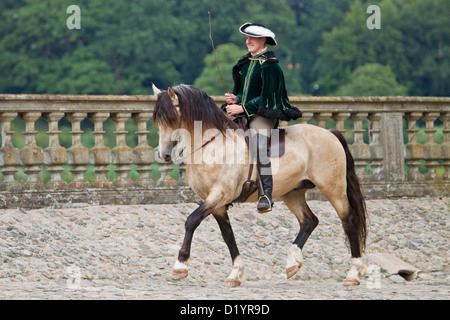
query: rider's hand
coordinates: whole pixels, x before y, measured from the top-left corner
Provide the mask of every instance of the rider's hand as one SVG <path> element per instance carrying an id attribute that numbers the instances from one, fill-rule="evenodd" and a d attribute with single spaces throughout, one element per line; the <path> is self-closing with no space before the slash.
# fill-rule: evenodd
<path id="1" fill-rule="evenodd" d="M 227 114 L 231 116 L 241 113 L 244 111 L 242 106 L 240 105 L 235 104 L 231 104 L 226 107 Z"/>
<path id="2" fill-rule="evenodd" d="M 237 98 L 234 94 L 226 93 L 225 92 L 225 96 L 227 104 L 236 104 L 237 102 Z"/>

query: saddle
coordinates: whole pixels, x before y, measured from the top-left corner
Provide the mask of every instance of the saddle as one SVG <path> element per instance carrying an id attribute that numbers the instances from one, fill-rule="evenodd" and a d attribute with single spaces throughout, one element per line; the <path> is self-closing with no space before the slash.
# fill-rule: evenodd
<path id="1" fill-rule="evenodd" d="M 285 137 L 286 133 L 284 128 L 278 126 L 278 120 L 276 124 L 271 131 L 271 135 L 268 139 L 268 157 L 279 157 L 285 154 Z M 245 131 L 249 129 L 248 120 L 244 117 L 240 118 L 236 118 L 233 120 L 238 127 L 239 128 Z M 246 136 L 247 147 L 249 147 L 248 135 Z"/>
<path id="2" fill-rule="evenodd" d="M 278 127 L 278 121 L 275 127 L 271 132 L 271 135 L 268 140 L 268 156 L 272 158 L 273 157 L 279 157 L 285 154 L 285 140 L 286 132 L 284 128 Z M 240 203 L 244 202 L 254 193 L 259 189 L 262 190 L 262 184 L 259 177 L 259 173 L 257 176 L 256 181 L 251 179 L 253 171 L 254 165 L 251 161 L 247 180 L 243 184 L 242 189 L 240 195 L 231 203 Z M 248 121 L 246 118 L 237 118 L 234 120 L 238 127 L 244 130 L 249 130 Z M 245 138 L 245 140 L 249 149 L 249 139 L 247 135 Z"/>

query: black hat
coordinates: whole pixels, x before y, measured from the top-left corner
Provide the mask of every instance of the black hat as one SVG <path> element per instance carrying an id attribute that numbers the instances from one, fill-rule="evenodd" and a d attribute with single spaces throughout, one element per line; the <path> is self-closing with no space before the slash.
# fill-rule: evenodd
<path id="1" fill-rule="evenodd" d="M 246 22 L 248 23 L 243 24 L 239 29 L 240 32 L 246 35 L 259 38 L 264 37 L 268 40 L 265 42 L 269 45 L 276 46 L 277 44 L 276 40 L 275 39 L 275 35 L 271 30 L 260 24 L 252 23 Z"/>

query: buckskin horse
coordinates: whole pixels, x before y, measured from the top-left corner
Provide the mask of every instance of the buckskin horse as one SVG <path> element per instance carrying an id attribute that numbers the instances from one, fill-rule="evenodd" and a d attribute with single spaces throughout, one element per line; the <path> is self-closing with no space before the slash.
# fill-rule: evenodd
<path id="1" fill-rule="evenodd" d="M 239 286 L 244 277 L 244 264 L 239 252 L 227 212 L 229 205 L 238 198 L 250 172 L 251 161 L 230 161 L 230 152 L 234 153 L 234 160 L 240 156 L 249 159 L 250 155 L 244 136 L 237 134 L 235 123 L 219 108 L 211 97 L 196 87 L 189 85 L 179 85 L 162 92 L 153 85 L 154 94 L 157 98 L 152 119 L 159 129 L 159 157 L 168 162 L 172 161 L 178 139 L 184 140 L 188 161 L 186 165 L 186 181 L 191 188 L 201 199 L 199 207 L 188 216 L 185 225 L 185 236 L 176 262 L 173 268 L 173 279 L 181 279 L 187 276 L 193 233 L 205 218 L 212 214 L 218 223 L 224 240 L 230 252 L 232 261 L 232 270 L 224 285 L 231 287 Z M 367 212 L 364 198 L 354 168 L 354 161 L 343 135 L 335 129 L 327 130 L 310 124 L 298 124 L 285 127 L 285 153 L 279 157 L 273 179 L 273 197 L 281 199 L 297 218 L 301 229 L 287 252 L 286 267 L 287 279 L 298 273 L 303 263 L 302 248 L 319 221 L 307 204 L 305 196 L 307 190 L 316 187 L 332 205 L 341 220 L 351 252 L 351 266 L 344 283 L 345 286 L 358 285 L 367 268 L 361 258 L 365 245 L 367 233 L 366 228 Z M 247 198 L 246 202 L 257 202 L 256 192 Z M 199 134 L 194 134 L 196 124 L 200 124 L 200 142 L 194 140 L 199 139 Z M 201 154 L 200 160 L 193 159 Z M 253 176 L 257 175 L 254 169 Z"/>

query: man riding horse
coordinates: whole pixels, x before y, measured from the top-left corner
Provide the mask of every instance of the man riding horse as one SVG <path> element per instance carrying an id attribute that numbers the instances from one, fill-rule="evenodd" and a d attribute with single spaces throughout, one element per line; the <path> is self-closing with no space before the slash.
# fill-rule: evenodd
<path id="1" fill-rule="evenodd" d="M 352 261 L 344 285 L 349 286 L 358 285 L 367 268 L 361 258 L 367 239 L 367 213 L 364 197 L 354 167 L 354 160 L 344 136 L 337 130 L 328 130 L 314 125 L 298 124 L 285 128 L 285 154 L 277 159 L 280 164 L 272 183 L 272 169 L 275 174 L 275 162 L 271 165 L 267 152 L 267 138 L 279 119 L 286 121 L 300 117 L 302 113 L 288 102 L 283 74 L 273 53 L 267 51 L 265 45 L 276 45 L 274 34 L 264 26 L 246 23 L 239 30 L 247 36 L 248 54 L 240 59 L 233 69 L 235 84 L 233 94 L 227 94 L 226 114 L 217 108 L 216 102 L 203 91 L 193 86 L 181 84 L 165 91 L 153 88 L 157 98 L 152 119 L 159 129 L 159 157 L 169 162 L 176 147 L 174 136 L 186 141 L 186 181 L 191 188 L 202 200 L 198 207 L 186 218 L 184 239 L 173 268 L 173 279 L 187 278 L 193 234 L 204 219 L 211 215 L 216 219 L 232 259 L 232 270 L 225 283 L 228 287 L 238 287 L 244 279 L 244 262 L 240 256 L 228 214 L 228 205 L 239 198 L 245 183 L 249 181 L 253 163 L 228 162 L 228 155 L 233 159 L 244 152 L 246 158 L 252 155 L 252 148 L 247 152 L 246 135 L 242 135 L 235 125 L 228 115 L 234 116 L 249 120 L 251 139 L 256 141 L 257 168 L 260 173 L 263 186 L 258 199 L 254 193 L 244 200 L 250 202 L 259 200 L 258 211 L 263 212 L 272 210 L 272 195 L 281 199 L 297 218 L 301 229 L 287 252 L 286 267 L 286 278 L 294 277 L 303 264 L 303 247 L 319 221 L 306 203 L 306 191 L 315 187 L 329 200 L 339 217 L 350 246 Z M 197 136 L 195 128 L 199 121 L 202 125 L 202 145 L 196 148 Z M 211 139 L 203 140 L 203 134 L 212 129 L 218 133 Z M 204 161 L 193 161 L 199 153 Z"/>
<path id="2" fill-rule="evenodd" d="M 268 154 L 268 139 L 273 129 L 277 126 L 278 120 L 288 121 L 301 117 L 301 112 L 290 104 L 285 87 L 284 75 L 273 52 L 267 50 L 267 45 L 276 46 L 275 34 L 263 25 L 252 23 L 245 23 L 238 30 L 246 36 L 246 43 L 249 53 L 238 60 L 232 71 L 234 86 L 233 94 L 225 93 L 227 103 L 226 112 L 231 116 L 247 119 L 252 133 L 252 141 L 256 148 L 257 167 L 263 190 L 259 190 L 257 210 L 261 213 L 271 211 L 273 206 L 272 197 L 273 182 L 270 158 Z"/>

